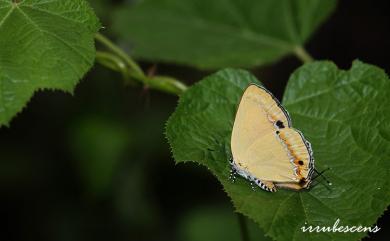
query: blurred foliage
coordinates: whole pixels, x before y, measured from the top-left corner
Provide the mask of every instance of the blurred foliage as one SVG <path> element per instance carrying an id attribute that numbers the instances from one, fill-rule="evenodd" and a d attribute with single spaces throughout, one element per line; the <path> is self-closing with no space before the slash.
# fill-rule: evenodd
<path id="1" fill-rule="evenodd" d="M 102 25 L 102 28 L 106 28 L 107 25 L 110 24 L 111 20 L 111 14 L 112 12 L 115 8 L 115 4 L 113 4 L 113 1 L 109 0 L 87 0 L 89 1 L 97 16 L 99 16 L 100 21 Z"/>
<path id="2" fill-rule="evenodd" d="M 81 119 L 74 123 L 70 131 L 69 144 L 75 160 L 78 165 L 80 165 L 79 169 L 84 178 L 90 192 L 98 194 L 103 193 L 110 189 L 111 180 L 118 162 L 123 158 L 124 153 L 131 145 L 129 144 L 131 136 L 126 126 L 116 123 L 111 120 L 106 120 L 98 116 L 95 117 L 89 116 Z"/>
<path id="3" fill-rule="evenodd" d="M 206 206 L 195 208 L 186 214 L 181 218 L 179 230 L 180 233 L 179 240 L 186 241 L 238 241 L 242 240 L 239 221 L 238 222 L 237 214 L 230 208 L 219 206 Z M 249 240 L 260 241 L 270 241 L 270 238 L 264 237 L 264 233 L 260 230 L 254 222 L 248 220 L 247 224 Z"/>
<path id="4" fill-rule="evenodd" d="M 115 15 L 113 25 L 116 34 L 134 46 L 132 53 L 135 57 L 151 61 L 178 63 L 206 69 L 212 69 L 232 66 L 251 67 L 274 62 L 284 56 L 293 53 L 305 61 L 309 61 L 310 57 L 303 51 L 303 44 L 322 22 L 328 17 L 335 7 L 337 0 L 278 0 L 247 0 L 237 1 L 215 0 L 145 0 L 134 6 L 123 6 Z"/>

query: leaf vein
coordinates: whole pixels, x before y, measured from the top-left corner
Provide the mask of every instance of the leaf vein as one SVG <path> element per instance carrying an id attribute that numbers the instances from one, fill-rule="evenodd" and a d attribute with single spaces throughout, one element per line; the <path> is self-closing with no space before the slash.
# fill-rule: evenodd
<path id="1" fill-rule="evenodd" d="M 42 28 L 31 19 L 20 7 L 17 8 L 27 20 L 28 21 L 37 28 L 40 32 L 45 33 L 51 36 L 61 42 L 72 51 L 77 55 L 81 57 L 86 63 L 88 63 L 90 62 L 87 56 L 82 55 L 82 54 L 70 44 L 58 36 L 56 34 L 49 31 L 45 30 Z"/>
<path id="2" fill-rule="evenodd" d="M 5 14 L 4 18 L 0 21 L 0 28 L 2 27 L 5 22 L 9 17 L 11 15 L 15 8 L 13 7 L 11 7 L 9 11 Z"/>
<path id="3" fill-rule="evenodd" d="M 76 19 L 72 19 L 64 16 L 60 14 L 57 14 L 53 12 L 48 11 L 38 7 L 34 7 L 33 5 L 26 5 L 22 6 L 25 8 L 29 8 L 34 10 L 37 11 L 43 12 L 50 15 L 62 18 L 62 19 L 70 21 L 76 23 L 81 24 L 79 23 L 83 23 L 75 20 Z M 75 11 L 73 12 L 77 12 L 79 11 Z"/>

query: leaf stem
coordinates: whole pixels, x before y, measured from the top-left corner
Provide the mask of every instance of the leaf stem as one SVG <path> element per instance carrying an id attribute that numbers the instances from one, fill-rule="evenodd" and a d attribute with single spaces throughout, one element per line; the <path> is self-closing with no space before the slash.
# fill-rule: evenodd
<path id="1" fill-rule="evenodd" d="M 240 213 L 236 213 L 236 215 L 237 215 L 240 228 L 241 238 L 242 241 L 249 241 L 249 235 L 248 231 L 247 222 L 246 218 L 241 214 Z"/>
<path id="2" fill-rule="evenodd" d="M 153 89 L 159 90 L 168 93 L 178 95 L 186 91 L 188 87 L 183 83 L 173 77 L 163 76 L 155 75 L 157 76 L 149 76 L 145 74 L 137 63 L 126 53 L 122 49 L 117 46 L 110 40 L 101 34 L 99 33 L 95 35 L 95 39 L 104 45 L 111 52 L 105 51 L 96 51 L 96 61 L 102 65 L 114 71 L 119 72 L 122 74 L 126 82 L 132 84 L 134 83 L 130 80 L 135 80 L 135 81 Z"/>
<path id="3" fill-rule="evenodd" d="M 136 62 L 126 53 L 123 50 L 113 43 L 113 42 L 103 35 L 99 33 L 98 32 L 95 36 L 95 39 L 101 43 L 118 56 L 123 59 L 130 68 L 136 73 L 140 75 L 144 75 L 143 71 L 142 70 Z"/>
<path id="4" fill-rule="evenodd" d="M 96 60 L 102 65 L 114 71 L 119 72 L 121 73 L 126 82 L 133 84 L 131 81 L 129 77 L 128 69 L 126 65 L 121 59 L 114 55 L 108 52 L 98 51 L 96 51 Z"/>
<path id="5" fill-rule="evenodd" d="M 294 49 L 294 53 L 296 57 L 302 61 L 304 63 L 308 63 L 313 61 L 314 60 L 312 56 L 301 46 L 296 46 Z"/>

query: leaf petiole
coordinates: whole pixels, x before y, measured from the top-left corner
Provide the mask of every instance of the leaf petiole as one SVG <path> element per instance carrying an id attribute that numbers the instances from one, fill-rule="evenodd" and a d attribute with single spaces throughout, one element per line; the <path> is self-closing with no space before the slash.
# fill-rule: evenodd
<path id="1" fill-rule="evenodd" d="M 102 65 L 114 71 L 119 72 L 121 73 L 126 82 L 130 82 L 130 80 L 127 66 L 126 65 L 121 59 L 114 55 L 108 52 L 98 51 L 96 51 L 96 60 Z"/>
<path id="2" fill-rule="evenodd" d="M 143 71 L 142 70 L 136 62 L 126 53 L 120 48 L 113 43 L 113 42 L 103 35 L 99 33 L 98 32 L 95 36 L 95 39 L 101 43 L 114 53 L 119 57 L 123 59 L 130 68 L 131 70 L 140 75 L 144 75 Z"/>
<path id="3" fill-rule="evenodd" d="M 152 89 L 160 90 L 161 91 L 172 94 L 179 95 L 185 91 L 186 91 L 187 87 L 185 84 L 176 79 L 172 77 L 164 76 L 147 76 L 135 61 L 121 49 L 117 46 L 110 40 L 104 36 L 100 34 L 96 34 L 95 38 L 110 50 L 110 52 L 106 51 L 96 51 L 96 61 L 102 65 L 114 71 L 121 73 L 126 82 L 132 84 L 131 80 L 134 80 Z"/>
<path id="4" fill-rule="evenodd" d="M 296 46 L 294 49 L 294 55 L 304 63 L 306 63 L 313 62 L 314 60 L 312 56 L 301 46 Z"/>

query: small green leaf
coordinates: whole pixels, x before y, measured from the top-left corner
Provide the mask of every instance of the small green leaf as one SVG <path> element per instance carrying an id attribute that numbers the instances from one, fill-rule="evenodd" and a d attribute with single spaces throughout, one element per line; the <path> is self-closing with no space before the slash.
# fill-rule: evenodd
<path id="1" fill-rule="evenodd" d="M 86 1 L 82 0 L 65 1 L 61 0 L 53 0 L 49 1 L 43 0 L 0 0 L 0 125 L 6 125 L 25 105 L 37 89 L 58 89 L 71 92 L 76 84 L 90 68 L 94 61 L 95 51 L 93 37 L 99 27 L 99 22 Z"/>
<path id="2" fill-rule="evenodd" d="M 176 162 L 193 161 L 206 165 L 216 176 L 223 185 L 226 192 L 231 198 L 236 209 L 256 221 L 268 236 L 276 240 L 358 240 L 367 234 L 361 232 L 349 233 L 309 233 L 300 231 L 302 226 L 315 225 L 332 226 L 339 217 L 341 226 L 372 226 L 390 203 L 389 175 L 390 165 L 388 158 L 390 154 L 390 80 L 382 70 L 374 66 L 355 61 L 349 71 L 339 70 L 332 62 L 315 62 L 299 68 L 290 78 L 283 101 L 292 118 L 293 126 L 303 132 L 313 146 L 316 169 L 332 168 L 325 173 L 334 185 L 330 186 L 321 183 L 301 192 L 278 190 L 275 194 L 260 190 L 252 191 L 248 182 L 241 177 L 233 184 L 229 179 L 230 136 L 236 108 L 244 89 L 248 84 L 257 80 L 247 72 L 229 69 L 217 73 L 196 84 L 181 96 L 177 109 L 168 121 L 166 133 Z"/>
<path id="3" fill-rule="evenodd" d="M 249 67 L 273 62 L 294 51 L 300 52 L 302 46 L 314 31 L 329 15 L 335 7 L 337 0 L 255 0 L 232 1 L 220 0 L 145 0 L 134 7 L 124 8 L 119 11 L 114 18 L 114 29 L 118 35 L 132 42 L 134 47 L 133 53 L 136 57 L 152 61 L 164 61 L 180 63 L 206 69 L 233 66 Z"/>

